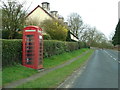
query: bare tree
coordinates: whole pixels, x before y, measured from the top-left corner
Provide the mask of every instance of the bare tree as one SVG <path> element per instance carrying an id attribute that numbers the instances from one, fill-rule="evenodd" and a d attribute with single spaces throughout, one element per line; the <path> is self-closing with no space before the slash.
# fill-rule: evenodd
<path id="1" fill-rule="evenodd" d="M 87 44 L 91 46 L 95 46 L 98 47 L 96 46 L 101 47 L 103 44 L 104 46 L 107 45 L 108 44 L 108 41 L 104 34 L 99 31 L 94 27 L 87 27 L 82 34 L 81 39 L 81 41 L 83 41 L 87 43 Z M 107 44 L 106 44 L 106 43 L 107 43 Z"/>
<path id="2" fill-rule="evenodd" d="M 83 24 L 83 22 L 79 14 L 75 13 L 73 13 L 69 15 L 67 20 L 70 27 L 71 32 L 77 36 L 78 38 L 78 33 L 81 28 L 81 27 Z"/>
<path id="3" fill-rule="evenodd" d="M 112 40 L 112 39 L 115 33 L 113 30 L 109 35 L 109 40 L 113 41 Z"/>
<path id="4" fill-rule="evenodd" d="M 25 19 L 25 11 L 23 9 L 23 4 L 19 3 L 16 1 L 7 0 L 9 1 L 7 3 L 3 2 L 2 3 L 2 16 L 3 26 L 3 30 L 5 30 L 10 32 L 9 35 L 9 39 L 13 39 L 16 32 L 22 28 L 23 28 Z"/>

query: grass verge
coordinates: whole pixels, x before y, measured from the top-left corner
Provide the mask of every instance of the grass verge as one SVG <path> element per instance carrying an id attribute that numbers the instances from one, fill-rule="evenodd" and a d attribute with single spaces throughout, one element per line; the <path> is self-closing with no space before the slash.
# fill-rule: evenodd
<path id="1" fill-rule="evenodd" d="M 0 70 L 0 89 L 2 86 L 2 70 Z"/>
<path id="2" fill-rule="evenodd" d="M 44 66 L 43 64 L 44 68 L 52 68 L 56 66 L 64 63 L 70 60 L 71 59 L 76 57 L 77 56 L 81 55 L 86 51 L 90 49 L 86 49 L 84 48 L 82 49 L 71 52 L 67 53 L 69 52 L 66 52 L 63 54 L 53 56 L 49 58 L 45 58 L 44 61 Z"/>
<path id="3" fill-rule="evenodd" d="M 11 82 L 25 78 L 26 78 L 38 72 L 36 71 L 38 70 L 36 70 L 22 66 L 23 65 L 15 65 L 17 66 L 12 66 L 4 68 L 3 69 L 2 76 L 3 80 L 2 78 L 2 84 L 4 85 Z M 45 69 L 54 67 L 58 65 L 62 64 L 73 58 L 75 58 L 75 57 L 80 55 L 84 53 L 84 52 L 88 50 L 89 49 L 84 49 L 86 48 L 78 50 L 71 52 L 67 53 L 67 52 L 62 54 L 53 56 L 49 58 L 44 58 L 44 67 Z"/>
<path id="4" fill-rule="evenodd" d="M 31 76 L 33 74 L 37 73 L 37 71 L 30 68 L 25 67 L 21 65 L 16 65 L 14 66 L 8 67 L 3 69 L 2 74 L 2 83 L 3 85 L 14 81 L 17 80 Z"/>
<path id="5" fill-rule="evenodd" d="M 87 54 L 83 56 L 79 59 L 66 66 L 65 66 L 62 68 L 60 68 L 51 72 L 50 72 L 47 74 L 35 80 L 28 82 L 17 87 L 18 88 L 56 88 L 61 82 L 65 80 L 65 78 L 66 78 L 73 73 L 73 71 L 80 67 L 86 60 L 88 60 L 91 55 L 92 55 L 93 51 L 94 50 L 90 50 L 88 54 L 87 52 Z"/>

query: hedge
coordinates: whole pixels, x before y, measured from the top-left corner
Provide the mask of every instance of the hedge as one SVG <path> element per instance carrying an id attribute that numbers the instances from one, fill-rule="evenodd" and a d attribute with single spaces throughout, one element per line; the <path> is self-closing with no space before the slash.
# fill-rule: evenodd
<path id="1" fill-rule="evenodd" d="M 3 67 L 17 64 L 21 64 L 22 62 L 22 40 L 20 39 L 15 39 L 17 40 L 11 39 L 13 40 L 7 40 L 3 39 L 2 42 L 2 65 Z M 43 54 L 44 52 L 44 57 L 49 57 L 51 56 L 60 54 L 66 52 L 70 52 L 84 47 L 82 43 L 72 42 L 65 42 L 53 40 L 44 40 L 44 50 Z"/>
<path id="2" fill-rule="evenodd" d="M 21 40 L 2 40 L 2 66 L 5 67 L 3 66 L 13 65 L 17 63 L 21 63 L 21 62 L 22 58 L 21 60 L 22 56 L 22 46 L 21 48 L 22 43 Z"/>
<path id="3" fill-rule="evenodd" d="M 79 49 L 79 44 L 76 42 L 67 42 L 52 40 L 45 40 L 44 43 L 44 57 L 49 57 L 55 55 L 61 54 L 61 53 L 73 51 Z"/>

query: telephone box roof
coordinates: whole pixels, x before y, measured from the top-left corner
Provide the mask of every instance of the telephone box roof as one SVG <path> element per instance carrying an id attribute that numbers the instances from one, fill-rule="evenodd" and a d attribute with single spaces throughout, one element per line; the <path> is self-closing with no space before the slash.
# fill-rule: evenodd
<path id="1" fill-rule="evenodd" d="M 27 29 L 31 30 L 33 29 L 37 30 L 38 29 L 42 31 L 42 29 L 41 28 L 37 26 L 31 26 L 33 25 L 29 26 L 28 26 L 23 29 L 25 30 L 29 30 Z"/>

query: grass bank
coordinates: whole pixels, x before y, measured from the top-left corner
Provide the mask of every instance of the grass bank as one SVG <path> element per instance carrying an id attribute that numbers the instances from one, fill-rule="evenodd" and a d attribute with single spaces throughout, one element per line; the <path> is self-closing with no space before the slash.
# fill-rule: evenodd
<path id="1" fill-rule="evenodd" d="M 31 69 L 32 68 L 27 68 L 21 65 L 14 65 L 16 66 L 12 66 L 3 68 L 2 77 L 3 81 L 2 79 L 3 86 L 4 85 L 11 82 L 25 78 L 26 78 L 34 74 L 38 73 L 37 70 Z M 44 58 L 44 67 L 45 69 L 54 67 L 58 65 L 62 64 L 73 58 L 75 58 L 75 57 L 80 55 L 84 53 L 86 51 L 90 49 L 79 49 L 81 50 L 72 51 L 74 52 L 65 53 L 58 55 L 53 56 L 49 58 Z"/>
<path id="2" fill-rule="evenodd" d="M 2 83 L 3 85 L 17 80 L 28 77 L 36 73 L 37 73 L 37 71 L 30 68 L 25 67 L 21 65 L 17 65 L 15 66 L 7 67 L 3 69 L 2 74 Z"/>
<path id="3" fill-rule="evenodd" d="M 67 52 L 63 54 L 53 56 L 49 58 L 45 58 L 44 61 L 44 68 L 51 68 L 64 63 L 70 60 L 71 59 L 76 57 L 82 54 L 86 51 L 90 49 L 86 49 L 85 48 L 71 52 L 67 53 L 69 52 Z"/>
<path id="4" fill-rule="evenodd" d="M 60 68 L 51 72 L 50 72 L 47 74 L 35 80 L 28 82 L 17 87 L 18 88 L 56 88 L 59 84 L 65 80 L 65 78 L 66 78 L 73 73 L 73 71 L 80 67 L 86 60 L 88 60 L 91 55 L 92 55 L 93 51 L 94 50 L 89 50 L 89 54 L 88 52 L 87 54 L 83 56 L 79 59 L 66 66 L 65 66 L 62 68 Z"/>

